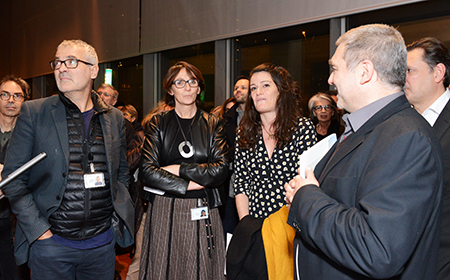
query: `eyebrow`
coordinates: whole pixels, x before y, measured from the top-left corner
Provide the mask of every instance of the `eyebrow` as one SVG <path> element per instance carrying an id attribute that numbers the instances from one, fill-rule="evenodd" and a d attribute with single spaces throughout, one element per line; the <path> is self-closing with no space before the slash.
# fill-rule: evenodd
<path id="1" fill-rule="evenodd" d="M 72 55 L 70 55 L 65 58 L 67 59 L 78 59 L 78 58 Z M 59 57 L 55 57 L 55 59 L 60 59 L 61 61 L 61 58 Z"/>

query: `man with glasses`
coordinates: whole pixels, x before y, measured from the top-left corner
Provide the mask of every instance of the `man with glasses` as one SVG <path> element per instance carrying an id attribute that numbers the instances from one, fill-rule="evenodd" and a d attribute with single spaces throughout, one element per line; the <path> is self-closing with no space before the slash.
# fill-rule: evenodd
<path id="1" fill-rule="evenodd" d="M 22 79 L 9 75 L 0 80 L 0 171 L 2 171 L 8 145 L 24 100 L 29 96 L 30 88 L 28 84 Z M 10 280 L 20 279 L 18 269 L 14 260 L 11 212 L 8 199 L 4 197 L 3 193 L 0 189 L 0 273 L 4 280 Z"/>
<path id="2" fill-rule="evenodd" d="M 107 104 L 113 106 L 117 103 L 118 98 L 119 94 L 117 90 L 111 85 L 104 83 L 100 85 L 99 85 L 97 89 L 97 92 L 102 98 L 105 102 Z"/>
<path id="3" fill-rule="evenodd" d="M 94 48 L 81 40 L 65 40 L 58 46 L 54 60 L 50 62 L 59 91 L 57 95 L 24 103 L 16 124 L 16 128 L 10 142 L 2 175 L 5 177 L 41 152 L 45 152 L 48 156 L 42 161 L 4 187 L 4 192 L 10 201 L 12 210 L 17 216 L 18 224 L 15 241 L 15 253 L 16 261 L 19 265 L 28 261 L 32 279 L 114 279 L 115 257 L 114 247 L 116 242 L 124 248 L 133 244 L 134 216 L 134 209 L 127 190 L 129 177 L 125 149 L 124 119 L 120 111 L 107 105 L 92 89 L 93 80 L 98 76 L 98 59 Z M 100 177 L 101 184 L 95 184 Z"/>

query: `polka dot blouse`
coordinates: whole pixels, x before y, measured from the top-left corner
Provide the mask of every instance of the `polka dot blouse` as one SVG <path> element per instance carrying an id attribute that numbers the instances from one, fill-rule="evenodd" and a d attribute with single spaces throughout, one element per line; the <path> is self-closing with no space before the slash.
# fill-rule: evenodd
<path id="1" fill-rule="evenodd" d="M 279 209 L 285 204 L 285 195 L 284 184 L 288 182 L 297 175 L 299 156 L 316 142 L 315 127 L 309 118 L 301 118 L 297 129 L 294 133 L 289 144 L 285 146 L 281 149 L 275 148 L 270 159 L 262 138 L 261 136 L 257 143 L 255 149 L 240 149 L 238 145 L 238 135 L 236 141 L 235 166 L 235 179 L 234 183 L 236 195 L 242 193 L 248 197 L 249 201 L 249 214 L 255 217 L 260 217 L 265 218 Z"/>

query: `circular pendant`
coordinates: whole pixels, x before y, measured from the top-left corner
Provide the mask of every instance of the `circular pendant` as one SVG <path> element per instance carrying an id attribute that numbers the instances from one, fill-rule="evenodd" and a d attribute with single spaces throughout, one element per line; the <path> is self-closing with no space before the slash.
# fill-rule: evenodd
<path id="1" fill-rule="evenodd" d="M 184 141 L 179 144 L 178 148 L 181 156 L 185 158 L 189 158 L 193 156 L 194 153 L 194 149 L 192 145 L 189 141 Z M 186 147 L 188 148 L 188 152 L 185 152 L 184 148 Z"/>

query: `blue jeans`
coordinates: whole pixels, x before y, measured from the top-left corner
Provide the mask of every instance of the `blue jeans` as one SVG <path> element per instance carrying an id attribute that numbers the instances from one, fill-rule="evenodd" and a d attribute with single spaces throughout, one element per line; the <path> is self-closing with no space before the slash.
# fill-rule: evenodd
<path id="1" fill-rule="evenodd" d="M 28 264 L 31 270 L 31 280 L 38 280 L 59 279 L 98 280 L 110 280 L 114 278 L 115 264 L 115 252 L 114 250 L 115 242 L 114 238 L 109 244 L 96 248 L 83 250 L 67 247 L 56 242 L 50 238 L 43 240 L 36 240 L 30 248 Z"/>

